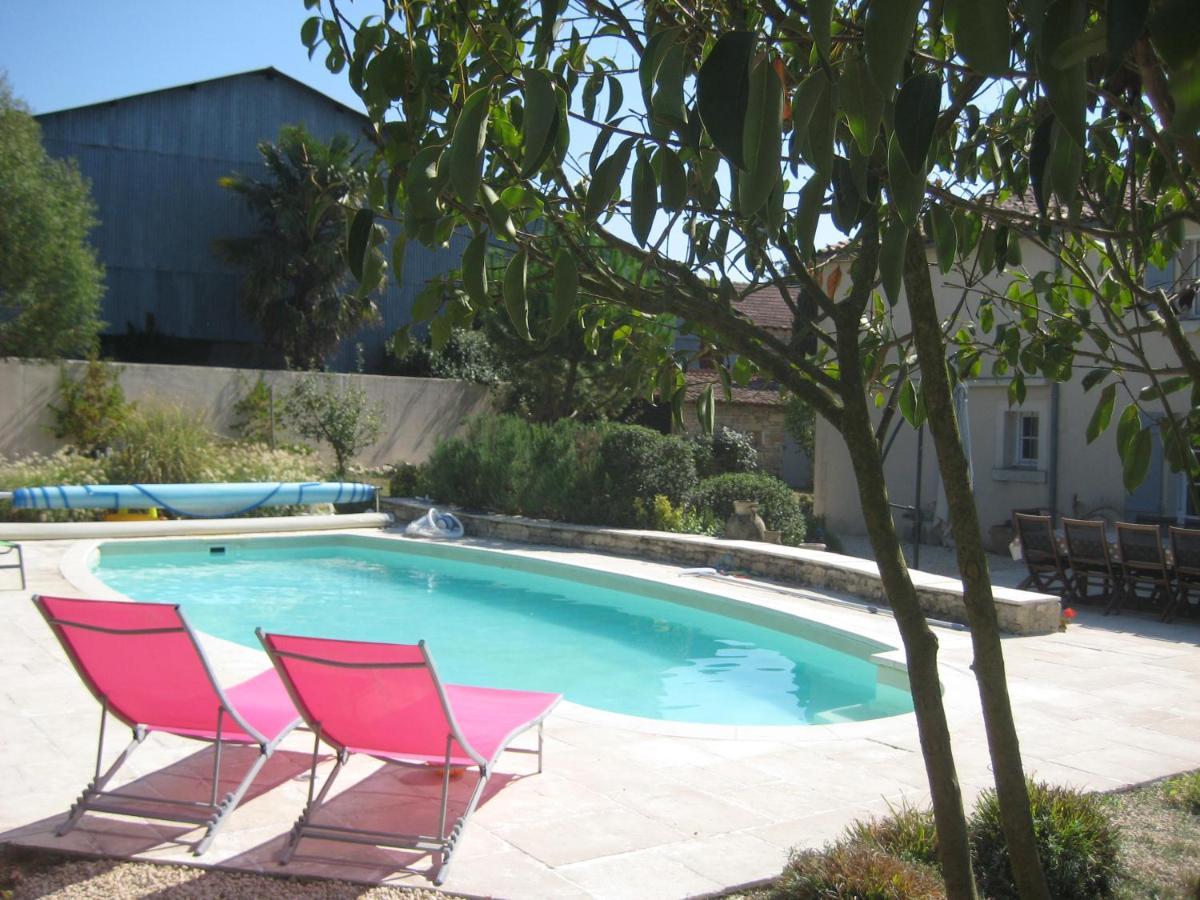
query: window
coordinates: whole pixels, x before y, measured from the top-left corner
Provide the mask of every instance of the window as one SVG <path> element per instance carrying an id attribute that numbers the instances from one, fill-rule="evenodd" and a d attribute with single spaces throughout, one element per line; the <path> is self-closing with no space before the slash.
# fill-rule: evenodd
<path id="1" fill-rule="evenodd" d="M 1178 255 L 1167 262 L 1165 267 L 1160 269 L 1152 265 L 1147 265 L 1145 276 L 1145 286 L 1151 290 L 1160 288 L 1168 294 L 1175 296 L 1178 315 L 1182 318 L 1200 318 L 1200 301 L 1196 297 L 1196 286 L 1200 278 L 1200 239 L 1193 239 L 1183 241 Z"/>
<path id="2" fill-rule="evenodd" d="M 1009 468 L 1038 469 L 1040 449 L 1040 420 L 1039 413 L 1019 410 L 1005 413 L 1005 431 L 1004 466 Z"/>

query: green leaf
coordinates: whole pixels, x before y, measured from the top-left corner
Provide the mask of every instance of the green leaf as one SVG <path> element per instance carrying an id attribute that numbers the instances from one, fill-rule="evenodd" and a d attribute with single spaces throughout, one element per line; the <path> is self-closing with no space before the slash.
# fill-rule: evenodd
<path id="1" fill-rule="evenodd" d="M 1115 403 L 1116 391 L 1116 383 L 1110 383 L 1103 390 L 1091 417 L 1086 432 L 1086 441 L 1090 444 L 1109 427 Z"/>
<path id="2" fill-rule="evenodd" d="M 865 61 L 857 51 L 851 48 L 845 54 L 842 75 L 838 83 L 838 98 L 851 133 L 864 156 L 870 156 L 878 136 L 884 109 L 884 98 L 875 82 Z"/>
<path id="3" fill-rule="evenodd" d="M 955 40 L 955 49 L 967 64 L 980 73 L 991 76 L 999 76 L 1008 71 L 1012 30 L 1009 18 L 1007 0 L 946 0 L 944 8 L 944 19 Z"/>
<path id="4" fill-rule="evenodd" d="M 673 128 L 682 128 L 687 121 L 684 87 L 685 76 L 684 55 L 684 46 L 676 41 L 668 50 L 655 76 L 656 89 L 651 100 L 651 108 L 655 122 L 663 123 Z"/>
<path id="5" fill-rule="evenodd" d="M 1085 134 L 1087 91 L 1087 67 L 1085 59 L 1062 68 L 1054 63 L 1063 43 L 1083 32 L 1087 11 L 1087 0 L 1053 0 L 1047 10 L 1038 63 L 1038 74 L 1054 114 L 1071 139 L 1082 149 L 1085 145 Z"/>
<path id="6" fill-rule="evenodd" d="M 911 170 L 900 148 L 897 135 L 893 133 L 889 139 L 888 166 L 888 197 L 905 225 L 910 228 L 915 227 L 924 197 L 926 183 L 924 171 L 917 175 Z"/>
<path id="7" fill-rule="evenodd" d="M 1052 145 L 1049 171 L 1051 186 L 1060 203 L 1066 206 L 1070 206 L 1077 192 L 1084 163 L 1084 150 L 1065 131 L 1060 121 L 1054 119 L 1052 130 Z"/>
<path id="8" fill-rule="evenodd" d="M 823 70 L 817 69 L 802 82 L 797 92 L 793 108 L 793 133 L 795 144 L 802 158 L 817 172 L 827 178 L 832 175 L 834 151 L 833 143 L 836 120 L 836 110 L 833 105 L 831 84 Z"/>
<path id="9" fill-rule="evenodd" d="M 676 44 L 683 29 L 676 27 L 661 30 L 652 35 L 647 42 L 639 63 L 639 81 L 647 114 L 653 112 L 652 91 L 660 69 L 670 51 Z"/>
<path id="10" fill-rule="evenodd" d="M 899 220 L 898 216 L 891 216 L 881 244 L 879 260 L 881 283 L 889 305 L 895 306 L 901 297 L 904 251 L 909 229 Z"/>
<path id="11" fill-rule="evenodd" d="M 865 36 L 866 58 L 876 83 L 885 97 L 891 96 L 902 73 L 905 60 L 911 48 L 918 15 L 924 0 L 885 0 L 869 4 L 866 15 Z"/>
<path id="12" fill-rule="evenodd" d="M 672 421 L 676 430 L 681 431 L 685 430 L 682 413 L 683 405 L 686 393 L 686 388 L 682 386 L 675 390 L 670 399 L 671 407 Z"/>
<path id="13" fill-rule="evenodd" d="M 489 185 L 484 184 L 481 189 L 483 194 L 484 206 L 493 232 L 498 235 L 510 241 L 516 240 L 517 232 L 507 207 Z"/>
<path id="14" fill-rule="evenodd" d="M 814 173 L 801 189 L 794 229 L 794 239 L 797 248 L 804 259 L 812 259 L 814 252 L 815 233 L 818 226 L 828 182 L 827 178 Z"/>
<path id="15" fill-rule="evenodd" d="M 453 324 L 449 315 L 443 315 L 432 320 L 430 324 L 430 330 L 431 346 L 434 352 L 440 352 L 447 345 L 453 329 Z"/>
<path id="16" fill-rule="evenodd" d="M 639 245 L 646 246 L 653 224 L 657 210 L 657 185 L 650 159 L 643 149 L 639 149 L 632 176 L 631 211 L 631 226 L 633 234 Z"/>
<path id="17" fill-rule="evenodd" d="M 554 268 L 550 336 L 560 333 L 578 306 L 579 292 L 579 278 L 574 255 L 564 247 L 555 255 Z"/>
<path id="18" fill-rule="evenodd" d="M 715 427 L 715 403 L 712 384 L 708 384 L 701 392 L 696 401 L 697 416 L 702 434 L 707 435 L 713 434 Z"/>
<path id="19" fill-rule="evenodd" d="M 763 57 L 751 71 L 749 101 L 746 111 L 743 141 L 743 153 L 747 166 L 738 183 L 739 213 L 747 218 L 753 215 L 765 204 L 781 175 L 783 93 L 781 82 L 769 60 Z"/>
<path id="20" fill-rule="evenodd" d="M 718 363 L 717 368 L 718 375 L 722 385 L 723 393 L 726 402 L 732 402 L 732 381 L 730 373 L 727 367 L 723 363 Z"/>
<path id="21" fill-rule="evenodd" d="M 926 164 L 939 114 L 942 86 L 939 77 L 931 74 L 916 74 L 905 81 L 896 100 L 894 129 L 900 148 L 911 172 L 924 174 L 927 170 Z"/>
<path id="22" fill-rule="evenodd" d="M 484 85 L 468 97 L 458 118 L 449 150 L 449 173 L 451 182 L 464 205 L 470 207 L 475 204 L 481 183 L 489 108 L 490 88 Z"/>
<path id="23" fill-rule="evenodd" d="M 672 148 L 664 147 L 656 152 L 660 162 L 661 194 L 662 204 L 665 209 L 672 212 L 682 209 L 687 199 L 687 180 L 685 168 L 678 154 Z"/>
<path id="24" fill-rule="evenodd" d="M 304 46 L 309 48 L 313 48 L 317 41 L 321 20 L 319 16 L 314 16 L 305 20 L 300 30 L 301 41 Z"/>
<path id="25" fill-rule="evenodd" d="M 831 50 L 831 30 L 833 6 L 833 0 L 808 0 L 807 7 L 807 17 L 814 44 L 824 60 L 829 61 Z"/>
<path id="26" fill-rule="evenodd" d="M 1118 421 L 1117 434 L 1117 441 L 1118 449 L 1123 459 L 1127 447 L 1129 446 L 1137 432 L 1141 429 L 1141 420 L 1140 413 L 1136 405 L 1131 403 L 1123 411 Z"/>
<path id="27" fill-rule="evenodd" d="M 365 256 L 369 248 L 369 242 L 374 222 L 374 211 L 367 208 L 361 208 L 354 215 L 349 231 L 347 245 L 347 263 L 356 280 L 362 283 L 364 272 L 363 266 Z"/>
<path id="28" fill-rule="evenodd" d="M 528 178 L 539 169 L 553 148 L 558 123 L 558 105 L 551 74 L 539 69 L 527 69 L 525 73 L 524 114 L 522 131 L 523 157 L 521 177 Z"/>
<path id="29" fill-rule="evenodd" d="M 462 259 L 462 275 L 464 287 L 469 298 L 476 309 L 486 309 L 491 305 L 488 293 L 488 277 L 486 263 L 489 235 L 488 231 L 483 231 L 473 237 L 464 251 Z"/>
<path id="30" fill-rule="evenodd" d="M 1143 483 L 1149 471 L 1152 453 L 1152 443 L 1151 428 L 1142 428 L 1136 432 L 1121 453 L 1123 482 L 1126 491 L 1131 494 Z"/>
<path id="31" fill-rule="evenodd" d="M 621 143 L 613 154 L 602 161 L 597 167 L 593 178 L 588 187 L 585 201 L 584 218 L 588 221 L 594 221 L 610 204 L 624 174 L 627 169 L 634 142 L 634 138 L 628 138 Z"/>
<path id="32" fill-rule="evenodd" d="M 1086 374 L 1082 380 L 1082 386 L 1085 392 L 1090 391 L 1090 389 L 1103 380 L 1109 375 L 1108 369 L 1094 369 Z"/>
<path id="33" fill-rule="evenodd" d="M 1052 116 L 1046 116 L 1038 125 L 1034 132 L 1029 151 L 1029 164 L 1030 180 L 1039 214 L 1045 216 L 1047 212 L 1047 206 L 1050 190 L 1049 166 L 1052 148 L 1052 139 L 1055 121 Z"/>
<path id="34" fill-rule="evenodd" d="M 607 79 L 609 94 L 609 102 L 605 120 L 610 122 L 619 113 L 623 103 L 623 89 L 619 80 L 615 77 L 610 75 Z"/>
<path id="35" fill-rule="evenodd" d="M 1126 55 L 1146 30 L 1146 24 L 1150 16 L 1150 0 L 1108 0 L 1108 13 L 1105 17 L 1105 49 L 1109 57 L 1109 77 L 1116 73 Z"/>
<path id="36" fill-rule="evenodd" d="M 838 156 L 834 160 L 832 181 L 833 189 L 833 202 L 831 211 L 833 223 L 843 234 L 849 234 L 862 219 L 862 200 L 850 169 L 850 164 L 844 157 Z"/>
<path id="37" fill-rule="evenodd" d="M 749 102 L 751 57 L 756 41 L 755 33 L 748 31 L 733 31 L 720 37 L 699 70 L 697 78 L 697 99 L 700 118 L 715 147 L 736 166 L 744 169 L 747 164 L 743 149 L 743 135 L 746 112 Z"/>
<path id="38" fill-rule="evenodd" d="M 900 389 L 898 400 L 898 408 L 902 416 L 909 425 L 915 428 L 920 427 L 919 414 L 919 402 L 917 389 L 913 381 L 907 379 Z"/>
<path id="39" fill-rule="evenodd" d="M 503 282 L 503 297 L 506 309 L 518 336 L 527 341 L 532 341 L 529 325 L 529 312 L 527 294 L 527 278 L 528 258 L 526 248 L 521 248 L 515 253 L 506 270 Z"/>
<path id="40" fill-rule="evenodd" d="M 947 274 L 953 266 L 957 255 L 957 234 L 952 217 L 941 204 L 930 204 L 930 218 L 939 268 L 942 274 Z"/>

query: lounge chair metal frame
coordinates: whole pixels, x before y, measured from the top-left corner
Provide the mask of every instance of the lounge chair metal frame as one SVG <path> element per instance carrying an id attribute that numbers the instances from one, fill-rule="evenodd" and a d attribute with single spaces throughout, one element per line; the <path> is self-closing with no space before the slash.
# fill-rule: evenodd
<path id="1" fill-rule="evenodd" d="M 271 645 L 262 628 L 255 631 L 314 735 L 307 804 L 293 826 L 289 840 L 280 858 L 280 865 L 287 865 L 302 839 L 311 838 L 437 853 L 432 881 L 437 886 L 444 882 L 461 834 L 481 799 L 497 759 L 505 752 L 537 754 L 537 774 L 543 770 L 543 725 L 553 705 L 526 727 L 509 735 L 489 761 L 472 747 L 459 727 L 444 688 L 424 642 L 418 642 L 423 662 L 350 662 L 281 650 Z M 323 733 L 319 722 L 312 719 L 305 701 L 280 663 L 281 659 L 297 659 L 334 668 L 399 669 L 428 668 L 449 728 L 445 746 L 445 757 L 441 763 L 442 777 L 438 833 L 434 835 L 379 831 L 316 823 L 313 818 L 323 804 L 333 784 L 352 754 L 347 748 L 338 746 Z M 462 763 L 452 763 L 452 748 L 455 741 L 477 765 L 478 780 L 462 814 L 447 828 L 451 771 Z M 323 739 L 337 750 L 336 762 L 319 792 L 315 792 L 320 745 Z M 537 729 L 538 749 L 512 748 L 507 743 L 535 725 Z M 367 753 L 382 762 L 414 768 L 430 768 L 429 761 L 411 761 Z"/>
<path id="2" fill-rule="evenodd" d="M 1014 532 L 1018 537 L 1029 575 L 1017 586 L 1023 590 L 1032 588 L 1045 593 L 1058 594 L 1064 602 L 1070 602 L 1075 596 L 1073 585 L 1064 565 L 1064 558 L 1058 547 L 1054 534 L 1051 516 L 1013 512 Z"/>
<path id="3" fill-rule="evenodd" d="M 34 595 L 34 602 L 59 640 L 77 673 L 101 706 L 101 714 L 94 774 L 55 833 L 60 837 L 71 831 L 87 811 L 206 826 L 206 831 L 192 851 L 197 857 L 207 850 L 281 740 L 301 723 L 298 717 L 272 739 L 259 732 L 237 712 L 214 677 L 212 668 L 195 634 L 174 604 L 180 623 L 177 627 L 143 628 L 111 628 L 56 618 L 47 608 L 41 595 Z M 134 636 L 173 633 L 183 633 L 188 637 L 219 701 L 215 738 L 185 735 L 176 736 L 214 744 L 214 754 L 209 801 L 176 800 L 120 791 L 106 791 L 105 787 L 152 731 L 174 732 L 130 721 L 118 711 L 112 710 L 102 689 L 92 678 L 63 632 L 64 627 L 93 632 Z M 252 738 L 259 748 L 259 754 L 238 785 L 222 798 L 218 799 L 223 743 L 246 743 L 222 736 L 226 718 Z M 106 727 L 109 713 L 132 729 L 132 739 L 111 765 L 102 772 Z"/>
<path id="4" fill-rule="evenodd" d="M 1121 571 L 1113 562 L 1107 535 L 1107 524 L 1104 519 L 1086 520 L 1063 517 L 1062 522 L 1075 597 L 1080 603 L 1104 602 L 1106 614 L 1111 608 L 1113 601 L 1121 592 Z M 1102 589 L 1099 594 L 1088 594 L 1088 588 L 1093 578 L 1099 579 Z"/>
<path id="5" fill-rule="evenodd" d="M 1171 621 L 1178 607 L 1182 606 L 1185 612 L 1191 612 L 1195 609 L 1189 597 L 1194 590 L 1200 596 L 1200 529 L 1192 529 L 1175 526 L 1170 526 L 1169 533 L 1173 562 L 1173 573 L 1176 588 L 1174 602 L 1164 613 L 1164 621 Z"/>
<path id="6" fill-rule="evenodd" d="M 0 563 L 0 569 L 17 569 L 20 577 L 20 586 L 19 590 L 25 590 L 26 586 L 26 580 L 24 571 L 22 547 L 19 544 L 0 540 L 0 556 L 6 556 L 11 553 L 15 553 L 16 562 L 8 562 Z"/>
<path id="7" fill-rule="evenodd" d="M 1169 564 L 1162 542 L 1162 535 L 1157 525 L 1117 522 L 1116 529 L 1121 577 L 1121 589 L 1114 593 L 1106 612 L 1119 613 L 1128 600 L 1140 606 L 1140 600 L 1145 599 L 1152 603 L 1159 600 L 1162 610 L 1161 618 L 1165 621 L 1177 603 Z M 1145 596 L 1139 593 L 1139 589 L 1149 590 Z"/>

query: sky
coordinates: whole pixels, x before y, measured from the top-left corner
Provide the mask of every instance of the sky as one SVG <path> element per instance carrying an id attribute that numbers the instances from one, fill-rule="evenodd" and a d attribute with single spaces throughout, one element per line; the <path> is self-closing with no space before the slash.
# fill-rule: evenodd
<path id="1" fill-rule="evenodd" d="M 320 51 L 311 62 L 299 38 L 300 25 L 311 15 L 301 0 L 21 0 L 0 0 L 0 73 L 5 73 L 15 96 L 26 103 L 35 114 L 75 107 L 250 70 L 273 67 L 359 111 L 365 109 L 348 84 L 345 72 L 334 75 L 325 69 Z M 342 9 L 353 19 L 377 12 L 380 5 L 370 0 L 343 3 Z M 817 233 L 818 246 L 842 237 L 825 218 Z M 632 236 L 628 227 L 614 221 L 613 230 L 625 238 Z M 683 241 L 672 235 L 671 255 L 683 250 Z M 591 147 L 592 137 L 579 141 L 582 151 Z M 638 96 L 632 84 L 625 90 L 626 98 Z"/>

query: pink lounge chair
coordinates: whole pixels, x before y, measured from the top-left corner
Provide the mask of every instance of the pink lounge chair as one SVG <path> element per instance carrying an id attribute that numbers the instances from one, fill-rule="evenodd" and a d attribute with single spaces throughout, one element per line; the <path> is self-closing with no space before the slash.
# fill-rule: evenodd
<path id="1" fill-rule="evenodd" d="M 461 832 L 478 803 L 497 759 L 515 737 L 537 725 L 538 750 L 512 749 L 538 755 L 538 773 L 542 770 L 542 723 L 562 697 L 556 694 L 442 684 L 424 644 L 404 645 L 346 641 L 266 634 L 259 628 L 258 635 L 305 720 L 315 733 L 308 803 L 296 823 L 280 861 L 286 865 L 303 837 L 427 851 L 437 854 L 434 884 L 442 884 Z M 439 765 L 443 775 L 438 835 L 403 834 L 346 828 L 312 821 L 351 753 L 362 753 L 387 762 L 414 766 Z M 478 767 L 480 777 L 462 815 L 448 831 L 446 825 L 450 775 L 453 767 Z M 313 793 L 321 740 L 337 750 L 337 763 L 314 800 Z"/>
<path id="2" fill-rule="evenodd" d="M 206 850 L 281 739 L 302 721 L 273 668 L 222 692 L 202 650 L 176 605 L 34 596 L 34 602 L 55 633 L 85 684 L 102 706 L 95 775 L 56 832 L 61 837 L 88 811 L 206 825 L 207 830 L 193 851 L 198 856 Z M 215 744 L 210 801 L 175 800 L 104 790 L 105 786 L 149 733 L 157 731 Z M 258 745 L 261 753 L 237 787 L 217 802 L 222 748 L 225 743 Z M 100 771 L 107 717 L 110 713 L 133 730 L 133 739 L 107 771 Z"/>

